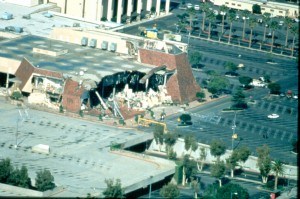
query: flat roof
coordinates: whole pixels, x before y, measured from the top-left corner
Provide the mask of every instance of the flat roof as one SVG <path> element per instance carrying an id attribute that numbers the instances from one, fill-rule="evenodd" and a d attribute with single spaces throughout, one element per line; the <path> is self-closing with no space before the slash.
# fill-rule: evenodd
<path id="1" fill-rule="evenodd" d="M 105 179 L 119 178 L 126 192 L 139 188 L 145 187 L 151 183 L 161 180 L 175 172 L 175 163 L 170 161 L 145 155 L 119 151 L 110 151 L 110 147 L 111 143 L 136 143 L 136 141 L 142 142 L 153 138 L 153 133 L 138 131 L 134 129 L 110 127 L 99 123 L 75 118 L 66 117 L 60 114 L 54 114 L 30 109 L 21 109 L 4 101 L 4 97 L 0 97 L 0 117 L 3 118 L 0 124 L 1 138 L 0 159 L 10 158 L 13 166 L 20 168 L 23 164 L 27 167 L 30 178 L 34 180 L 36 176 L 36 172 L 45 169 L 49 169 L 54 178 L 55 185 L 66 187 L 65 191 L 53 196 L 86 197 L 87 193 L 94 195 L 99 195 L 106 188 Z M 30 151 L 32 147 L 39 144 L 50 145 L 50 154 L 41 154 Z M 0 196 L 11 196 L 16 194 L 0 191 Z M 15 134 L 18 130 L 18 137 L 17 141 L 19 144 L 18 150 L 15 149 L 16 139 Z M 150 176 L 154 176 L 150 183 Z"/>
<path id="2" fill-rule="evenodd" d="M 1 49 L 0 52 L 0 57 L 3 57 L 21 61 L 24 57 L 34 65 L 40 68 L 56 71 L 72 77 L 79 76 L 80 71 L 84 71 L 83 80 L 85 78 L 99 82 L 102 77 L 113 74 L 118 72 L 131 71 L 149 72 L 153 67 L 138 62 L 134 60 L 129 56 L 123 56 L 116 53 L 103 50 L 60 41 L 38 36 L 28 35 L 17 38 L 4 40 L 0 42 Z M 67 50 L 68 53 L 54 57 L 37 53 L 33 53 L 33 48 L 43 48 L 59 50 Z"/>

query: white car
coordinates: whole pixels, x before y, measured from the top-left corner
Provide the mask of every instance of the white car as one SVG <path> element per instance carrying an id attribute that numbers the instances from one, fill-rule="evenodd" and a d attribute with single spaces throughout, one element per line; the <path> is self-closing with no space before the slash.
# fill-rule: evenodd
<path id="1" fill-rule="evenodd" d="M 269 115 L 268 114 L 268 118 L 273 119 L 275 119 L 279 117 L 279 115 L 274 113 Z"/>
<path id="2" fill-rule="evenodd" d="M 200 11 L 200 6 L 198 5 L 194 5 L 194 9 L 198 11 L 199 9 Z"/>
<path id="3" fill-rule="evenodd" d="M 193 7 L 194 6 L 190 3 L 187 3 L 186 7 L 188 8 L 188 9 Z"/>

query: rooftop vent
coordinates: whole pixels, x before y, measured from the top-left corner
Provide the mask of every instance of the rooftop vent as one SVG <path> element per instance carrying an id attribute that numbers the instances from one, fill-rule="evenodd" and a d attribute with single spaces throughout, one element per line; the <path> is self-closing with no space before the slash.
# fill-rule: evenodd
<path id="1" fill-rule="evenodd" d="M 81 45 L 83 46 L 87 46 L 88 42 L 88 38 L 87 37 L 83 37 L 81 40 Z"/>
<path id="2" fill-rule="evenodd" d="M 108 46 L 108 42 L 107 41 L 103 41 L 101 45 L 101 49 L 106 50 L 107 50 Z"/>
<path id="3" fill-rule="evenodd" d="M 91 39 L 89 45 L 90 47 L 95 48 L 97 44 L 97 40 L 95 39 Z"/>

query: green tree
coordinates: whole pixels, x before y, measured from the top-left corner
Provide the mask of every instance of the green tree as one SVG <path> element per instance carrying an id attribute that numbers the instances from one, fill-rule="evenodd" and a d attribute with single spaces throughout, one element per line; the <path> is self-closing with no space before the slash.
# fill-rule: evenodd
<path id="1" fill-rule="evenodd" d="M 185 150 L 188 152 L 191 148 L 190 155 L 192 151 L 196 151 L 198 146 L 198 144 L 194 136 L 192 135 L 186 135 L 184 139 L 185 145 Z"/>
<path id="2" fill-rule="evenodd" d="M 270 88 L 270 94 L 280 94 L 281 87 L 278 83 L 274 82 L 275 83 L 269 83 L 268 86 L 269 90 Z"/>
<path id="3" fill-rule="evenodd" d="M 174 154 L 176 159 L 176 152 L 174 152 L 172 147 L 176 144 L 177 138 L 178 137 L 177 134 L 168 132 L 164 136 L 164 141 L 166 145 L 166 150 L 168 158 L 173 159 L 174 157 L 173 158 Z"/>
<path id="4" fill-rule="evenodd" d="M 154 139 L 157 145 L 158 143 L 159 147 L 159 148 L 161 152 L 161 148 L 164 142 L 164 129 L 162 125 L 155 125 L 154 132 L 153 131 L 154 135 Z"/>
<path id="5" fill-rule="evenodd" d="M 6 183 L 9 177 L 13 171 L 14 169 L 9 158 L 7 158 L 0 161 L 0 182 L 2 183 Z"/>
<path id="6" fill-rule="evenodd" d="M 271 82 L 271 78 L 270 75 L 266 74 L 262 77 L 264 78 L 264 82 L 269 83 Z"/>
<path id="7" fill-rule="evenodd" d="M 260 171 L 260 173 L 262 177 L 262 181 L 263 183 L 267 183 L 269 174 L 271 170 L 272 167 L 270 155 L 269 156 L 270 151 L 269 147 L 266 145 L 261 146 L 263 147 L 257 147 L 256 152 L 257 150 L 258 157 L 257 161 L 257 165 Z"/>
<path id="8" fill-rule="evenodd" d="M 236 149 L 238 157 L 238 161 L 243 162 L 243 163 L 247 161 L 247 160 L 251 154 L 251 152 L 249 148 L 245 146 L 243 146 L 241 147 Z"/>
<path id="9" fill-rule="evenodd" d="M 285 42 L 285 46 L 287 46 L 288 41 L 288 37 L 289 29 L 293 28 L 292 27 L 292 19 L 286 16 L 284 19 L 284 21 L 286 29 L 286 35 Z"/>
<path id="10" fill-rule="evenodd" d="M 273 48 L 274 40 L 275 31 L 278 29 L 279 25 L 277 21 L 272 21 L 270 25 L 270 29 L 272 30 L 272 36 L 271 47 L 270 52 L 272 53 L 273 52 Z"/>
<path id="11" fill-rule="evenodd" d="M 232 62 L 226 62 L 224 63 L 224 67 L 227 71 L 232 72 L 236 72 L 234 71 L 238 70 L 238 68 L 237 64 L 236 64 Z"/>
<path id="12" fill-rule="evenodd" d="M 228 19 L 230 23 L 229 35 L 228 40 L 228 44 L 230 44 L 231 37 L 232 33 L 232 26 L 234 21 L 236 21 L 236 15 L 235 11 L 233 12 L 229 12 L 228 17 Z"/>
<path id="13" fill-rule="evenodd" d="M 191 177 L 197 173 L 197 163 L 193 160 L 191 160 L 189 155 L 185 155 L 182 161 L 183 171 L 182 185 L 185 186 L 185 182 L 186 183 L 191 181 Z"/>
<path id="14" fill-rule="evenodd" d="M 166 199 L 174 199 L 179 198 L 180 194 L 180 192 L 177 186 L 171 183 L 167 184 L 169 185 L 164 185 L 160 191 L 160 196 L 161 196 Z"/>
<path id="15" fill-rule="evenodd" d="M 249 46 L 247 47 L 251 48 L 252 40 L 253 31 L 254 27 L 257 25 L 257 22 L 255 18 L 251 17 L 249 20 L 250 34 L 249 42 Z"/>
<path id="16" fill-rule="evenodd" d="M 202 23 L 202 29 L 201 27 L 202 31 L 204 31 L 205 27 L 205 22 L 207 13 L 211 12 L 210 11 L 209 8 L 210 8 L 209 4 L 206 3 L 204 4 L 200 7 L 202 11 L 203 18 Z"/>
<path id="17" fill-rule="evenodd" d="M 225 89 L 229 87 L 230 83 L 228 79 L 224 77 L 217 75 L 215 76 L 213 76 L 210 82 L 209 82 L 207 87 L 209 92 L 213 94 L 218 93 L 221 89 Z"/>
<path id="18" fill-rule="evenodd" d="M 38 191 L 44 191 L 53 189 L 56 186 L 54 182 L 54 178 L 50 172 L 49 170 L 45 169 L 36 173 L 37 175 L 35 181 L 35 187 L 36 187 Z"/>
<path id="19" fill-rule="evenodd" d="M 210 170 L 211 176 L 212 176 L 218 179 L 219 183 L 220 188 L 222 185 L 222 181 L 221 179 L 225 174 L 226 169 L 225 164 L 224 162 L 219 160 L 218 158 L 217 161 L 213 164 L 211 165 Z"/>
<path id="20" fill-rule="evenodd" d="M 198 164 L 198 163 L 197 161 L 198 170 L 201 171 L 203 170 L 203 166 L 204 166 L 207 155 L 206 149 L 203 147 L 201 147 L 199 153 L 199 159 L 198 159 L 200 163 L 200 167 Z"/>
<path id="21" fill-rule="evenodd" d="M 208 19 L 209 23 L 208 38 L 208 40 L 210 40 L 211 34 L 211 24 L 214 20 L 215 21 L 216 18 L 213 12 L 214 11 L 209 10 L 208 12 L 207 10 L 207 17 L 206 18 Z"/>
<path id="22" fill-rule="evenodd" d="M 182 124 L 186 124 L 187 122 L 191 121 L 191 116 L 188 114 L 182 114 L 182 116 L 181 114 L 179 118 Z"/>
<path id="23" fill-rule="evenodd" d="M 262 15 L 263 19 L 264 20 L 262 20 L 264 24 L 264 28 L 263 41 L 265 41 L 266 37 L 266 32 L 267 28 L 269 25 L 271 18 L 271 14 L 269 13 L 265 13 Z"/>
<path id="24" fill-rule="evenodd" d="M 7 181 L 9 183 L 7 184 L 12 184 L 12 185 L 25 188 L 29 188 L 31 185 L 31 181 L 28 175 L 28 171 L 26 167 L 24 165 L 19 169 L 17 168 L 13 170 Z"/>
<path id="25" fill-rule="evenodd" d="M 189 8 L 187 11 L 189 18 L 189 28 L 188 32 L 189 30 L 188 39 L 188 46 L 189 44 L 190 39 L 192 28 L 192 22 L 195 17 L 196 12 L 194 8 L 192 7 L 193 8 Z"/>
<path id="26" fill-rule="evenodd" d="M 217 159 L 220 159 L 220 155 L 221 157 L 224 153 L 225 155 L 226 149 L 226 145 L 223 141 L 219 140 L 212 140 L 210 144 L 210 152 L 212 156 L 217 157 Z"/>
<path id="27" fill-rule="evenodd" d="M 190 51 L 190 53 L 188 55 L 189 62 L 192 66 L 200 63 L 201 62 L 202 56 L 200 52 L 198 51 Z"/>
<path id="28" fill-rule="evenodd" d="M 279 175 L 283 175 L 284 173 L 284 167 L 283 163 L 279 160 L 275 160 L 275 161 L 272 165 L 271 171 L 272 170 L 275 174 L 275 179 L 274 190 L 277 190 L 278 180 Z"/>
<path id="29" fill-rule="evenodd" d="M 229 10 L 229 9 L 226 5 L 222 5 L 222 7 L 221 5 L 219 9 L 222 16 L 222 27 L 221 32 L 223 35 L 224 31 L 224 22 L 225 16 Z"/>
<path id="30" fill-rule="evenodd" d="M 197 180 L 192 180 L 191 185 L 192 188 L 194 192 L 194 198 L 197 199 L 198 197 L 198 193 L 200 190 L 199 184 Z"/>
<path id="31" fill-rule="evenodd" d="M 16 100 L 20 100 L 22 97 L 22 95 L 20 91 L 14 91 L 11 96 L 12 99 Z"/>
<path id="32" fill-rule="evenodd" d="M 205 97 L 206 97 L 204 92 L 202 90 L 201 92 L 197 92 L 196 95 L 196 99 L 197 97 L 198 101 L 202 102 Z"/>
<path id="33" fill-rule="evenodd" d="M 124 189 L 123 191 L 120 179 L 116 179 L 116 180 L 115 184 L 113 179 L 105 179 L 105 184 L 106 182 L 107 187 L 103 192 L 104 198 L 112 198 L 110 199 L 117 198 L 125 198 L 124 195 Z"/>
<path id="34" fill-rule="evenodd" d="M 233 94 L 232 99 L 233 104 L 232 107 L 235 108 L 239 108 L 246 109 L 247 107 L 247 103 L 245 101 L 245 97 L 246 99 L 245 95 L 241 89 L 239 89 Z"/>
<path id="35" fill-rule="evenodd" d="M 257 14 L 261 14 L 261 9 L 260 5 L 256 4 L 255 3 L 252 7 L 252 13 Z"/>
<path id="36" fill-rule="evenodd" d="M 245 86 L 243 87 L 249 87 L 249 84 L 254 80 L 250 77 L 246 76 L 240 76 L 239 78 L 239 82 L 243 85 Z"/>
<path id="37" fill-rule="evenodd" d="M 234 150 L 233 151 L 229 158 L 226 159 L 226 165 L 229 170 L 230 168 L 231 174 L 232 179 L 234 177 L 234 173 L 235 167 L 239 165 L 239 162 L 246 162 L 251 153 L 248 147 L 243 146 L 243 147 L 238 148 Z"/>
<path id="38" fill-rule="evenodd" d="M 292 143 L 292 150 L 294 153 L 298 153 L 298 140 L 293 140 Z"/>
<path id="39" fill-rule="evenodd" d="M 299 31 L 297 26 L 292 26 L 291 28 L 291 32 L 293 35 L 292 48 L 291 53 L 291 57 L 293 57 L 294 53 L 295 41 L 296 35 L 299 34 Z"/>
<path id="40" fill-rule="evenodd" d="M 245 33 L 246 21 L 248 17 L 251 13 L 249 10 L 243 10 L 241 14 L 241 16 L 242 16 L 244 21 L 243 26 L 242 39 L 244 39 Z"/>
<path id="41" fill-rule="evenodd" d="M 217 193 L 216 198 L 219 199 L 249 199 L 249 194 L 247 190 L 245 188 L 238 184 L 229 183 L 217 189 Z"/>

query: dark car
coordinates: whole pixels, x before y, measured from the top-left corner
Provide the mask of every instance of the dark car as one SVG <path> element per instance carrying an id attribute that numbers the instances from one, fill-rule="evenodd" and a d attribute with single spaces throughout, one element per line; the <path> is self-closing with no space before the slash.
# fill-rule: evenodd
<path id="1" fill-rule="evenodd" d="M 194 64 L 190 67 L 197 69 L 200 69 L 204 67 L 206 65 L 202 64 Z"/>
<path id="2" fill-rule="evenodd" d="M 219 96 L 214 94 L 209 96 L 211 99 L 219 98 Z"/>
<path id="3" fill-rule="evenodd" d="M 231 72 L 227 72 L 226 71 L 225 76 L 230 77 L 235 77 L 239 76 L 239 74 L 235 72 L 229 71 Z"/>

